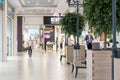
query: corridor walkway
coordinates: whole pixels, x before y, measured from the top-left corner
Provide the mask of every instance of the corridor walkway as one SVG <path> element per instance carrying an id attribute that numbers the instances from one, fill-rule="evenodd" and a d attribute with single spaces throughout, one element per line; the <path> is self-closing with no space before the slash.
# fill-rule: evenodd
<path id="1" fill-rule="evenodd" d="M 66 64 L 64 59 L 61 63 L 59 57 L 60 57 L 60 53 L 58 52 L 59 53 L 53 52 L 47 52 L 45 53 L 44 51 L 36 50 L 32 52 L 34 53 L 33 54 L 32 58 L 29 58 L 26 52 L 21 53 L 17 53 L 20 55 L 13 57 L 8 57 L 8 61 L 6 62 L 0 62 L 0 80 L 86 80 L 86 70 L 84 69 L 80 69 L 79 73 L 78 74 L 77 78 L 74 78 L 74 76 L 71 72 L 71 65 Z"/>

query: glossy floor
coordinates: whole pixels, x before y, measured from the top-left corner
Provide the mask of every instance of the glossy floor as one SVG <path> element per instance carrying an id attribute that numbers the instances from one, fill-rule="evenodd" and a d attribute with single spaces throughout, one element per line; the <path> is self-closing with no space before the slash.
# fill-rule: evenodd
<path id="1" fill-rule="evenodd" d="M 44 51 L 39 50 L 35 50 L 34 52 L 33 50 L 33 54 L 32 58 L 29 58 L 26 52 L 21 53 L 17 53 L 20 55 L 13 57 L 8 57 L 8 61 L 6 62 L 0 62 L 0 80 L 86 80 L 86 70 L 84 69 L 79 69 L 79 72 L 77 78 L 74 78 L 74 74 L 72 73 L 71 72 L 71 65 L 66 64 L 65 60 L 64 58 L 62 62 L 60 62 L 60 53 L 58 52 L 53 52 L 49 51 L 45 53 Z"/>

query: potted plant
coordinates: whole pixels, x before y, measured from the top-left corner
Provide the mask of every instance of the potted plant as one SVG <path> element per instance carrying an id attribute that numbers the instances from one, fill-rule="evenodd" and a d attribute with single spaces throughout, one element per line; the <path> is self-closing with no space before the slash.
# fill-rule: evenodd
<path id="1" fill-rule="evenodd" d="M 77 15 L 77 13 L 73 12 L 74 13 L 69 13 L 65 14 L 65 17 L 64 15 L 60 21 L 61 28 L 64 33 L 69 36 L 72 35 L 74 36 L 74 43 L 76 43 L 76 37 L 75 39 L 76 35 L 76 31 L 77 33 L 76 29 Z M 84 28 L 85 24 L 85 17 L 83 15 L 79 14 L 79 27 L 78 25 L 79 30 L 77 31 L 79 31 L 78 36 L 82 35 L 81 34 L 81 32 Z"/>
<path id="2" fill-rule="evenodd" d="M 69 37 L 71 35 L 73 35 L 74 37 L 74 45 L 76 44 L 76 40 L 75 36 L 76 37 L 76 33 L 77 31 L 76 30 L 77 16 L 79 16 L 79 24 L 78 29 L 79 33 L 78 36 L 82 35 L 81 34 L 81 32 L 84 28 L 85 24 L 85 17 L 83 15 L 75 13 L 75 12 L 71 13 L 66 13 L 65 16 L 64 15 L 60 21 L 61 28 L 64 33 Z M 66 54 L 67 58 L 67 63 L 71 63 L 73 60 L 73 54 L 74 52 L 73 51 L 74 47 L 73 45 L 69 45 L 65 48 L 68 48 L 66 49 L 67 53 L 67 56 Z"/>

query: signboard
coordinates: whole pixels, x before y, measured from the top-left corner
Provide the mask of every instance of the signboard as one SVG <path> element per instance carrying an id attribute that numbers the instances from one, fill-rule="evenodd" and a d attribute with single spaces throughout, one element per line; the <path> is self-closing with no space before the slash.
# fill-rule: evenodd
<path id="1" fill-rule="evenodd" d="M 46 32 L 43 36 L 44 38 L 48 39 L 52 38 L 50 36 L 50 34 L 46 34 Z"/>
<path id="2" fill-rule="evenodd" d="M 44 16 L 43 20 L 44 18 L 43 22 L 44 21 L 45 26 L 46 25 L 50 24 L 51 26 L 51 24 L 54 25 L 59 25 L 60 17 L 58 16 Z"/>

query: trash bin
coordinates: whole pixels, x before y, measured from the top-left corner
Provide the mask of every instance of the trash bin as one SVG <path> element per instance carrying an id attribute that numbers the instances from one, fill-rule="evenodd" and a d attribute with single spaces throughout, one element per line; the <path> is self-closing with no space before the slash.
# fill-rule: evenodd
<path id="1" fill-rule="evenodd" d="M 115 58 L 120 58 L 120 49 L 117 49 L 116 53 L 115 54 Z"/>

